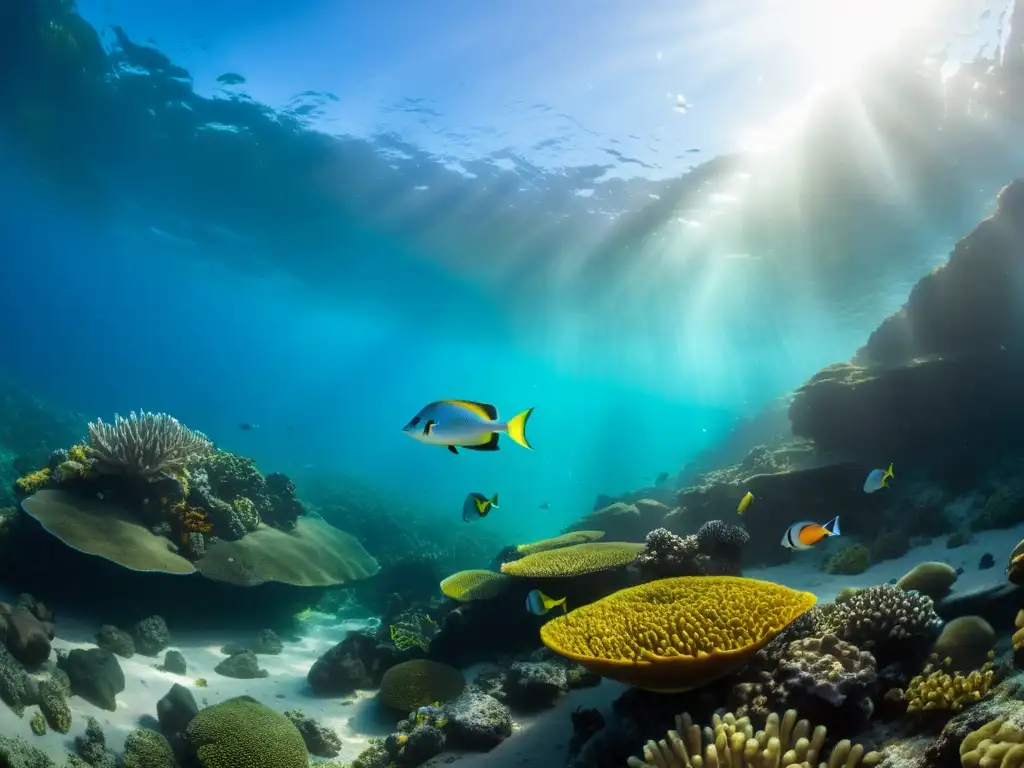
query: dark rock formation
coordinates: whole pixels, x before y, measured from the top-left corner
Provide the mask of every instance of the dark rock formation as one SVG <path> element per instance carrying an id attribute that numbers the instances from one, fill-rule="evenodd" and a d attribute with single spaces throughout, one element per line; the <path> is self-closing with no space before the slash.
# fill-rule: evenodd
<path id="1" fill-rule="evenodd" d="M 125 689 L 125 678 L 116 657 L 107 650 L 100 648 L 92 648 L 87 650 L 77 649 L 71 651 L 59 661 L 60 668 L 66 672 L 70 681 L 72 693 L 81 697 L 98 707 L 111 711 L 116 711 L 116 695 Z"/>
<path id="2" fill-rule="evenodd" d="M 380 644 L 371 636 L 364 633 L 353 632 L 314 662 L 307 675 L 307 680 L 315 694 L 321 696 L 335 696 L 348 694 L 359 688 L 373 688 L 379 686 L 381 678 L 386 670 L 393 665 L 393 648 Z"/>
<path id="3" fill-rule="evenodd" d="M 130 634 L 112 625 L 102 625 L 97 633 L 95 642 L 98 646 L 124 658 L 131 658 L 135 652 L 135 644 Z"/>
<path id="4" fill-rule="evenodd" d="M 164 649 L 171 644 L 171 636 L 165 620 L 158 614 L 139 621 L 135 626 L 133 630 L 134 643 L 136 651 L 141 654 L 149 656 L 156 656 Z"/>
<path id="5" fill-rule="evenodd" d="M 1000 192 L 996 212 L 958 242 L 949 260 L 917 283 L 904 306 L 881 324 L 851 362 L 825 367 L 797 392 L 789 411 L 794 434 L 813 439 L 818 449 L 878 462 L 912 460 L 917 467 L 928 461 L 934 466 L 956 469 L 950 483 L 984 465 L 990 456 L 1024 445 L 1024 411 L 1019 406 L 1018 384 L 1024 371 L 1024 304 L 1019 300 L 1024 279 L 1024 181 L 1016 180 Z"/>

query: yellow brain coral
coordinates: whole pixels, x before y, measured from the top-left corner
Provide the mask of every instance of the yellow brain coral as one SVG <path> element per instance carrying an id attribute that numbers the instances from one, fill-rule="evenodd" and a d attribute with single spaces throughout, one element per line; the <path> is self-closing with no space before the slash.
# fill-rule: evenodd
<path id="1" fill-rule="evenodd" d="M 509 581 L 508 577 L 496 572 L 484 570 L 464 570 L 456 573 L 444 579 L 440 584 L 440 589 L 445 596 L 460 602 L 467 602 L 490 599 L 497 596 L 505 587 Z"/>
<path id="2" fill-rule="evenodd" d="M 449 665 L 425 659 L 415 659 L 397 665 L 387 670 L 382 677 L 378 698 L 385 705 L 394 710 L 407 713 L 435 702 L 443 702 L 456 698 L 465 687 L 465 680 L 460 672 Z"/>
<path id="3" fill-rule="evenodd" d="M 570 577 L 628 565 L 646 548 L 643 544 L 620 542 L 591 542 L 534 553 L 518 560 L 502 564 L 501 569 L 503 573 L 518 577 Z"/>
<path id="4" fill-rule="evenodd" d="M 813 606 L 817 599 L 812 593 L 796 591 L 772 582 L 729 576 L 684 576 L 656 581 L 623 590 L 546 623 L 541 629 L 541 639 L 547 647 L 598 674 L 646 690 L 667 692 L 689 690 L 725 675 L 750 658 L 786 626 Z"/>
<path id="5" fill-rule="evenodd" d="M 595 541 L 604 537 L 604 531 L 593 530 L 589 531 L 576 531 L 567 533 L 560 536 L 517 546 L 516 551 L 520 554 L 527 555 L 577 544 Z"/>

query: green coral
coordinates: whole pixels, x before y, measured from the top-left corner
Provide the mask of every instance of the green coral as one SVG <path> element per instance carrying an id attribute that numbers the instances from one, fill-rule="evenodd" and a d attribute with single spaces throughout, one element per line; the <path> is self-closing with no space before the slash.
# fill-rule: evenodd
<path id="1" fill-rule="evenodd" d="M 978 515 L 971 521 L 970 528 L 975 531 L 1006 528 L 1013 526 L 1024 520 L 1024 497 L 1005 489 L 1001 489 L 991 495 Z"/>
<path id="2" fill-rule="evenodd" d="M 30 727 L 33 733 L 38 736 L 42 736 L 46 734 L 47 728 L 46 720 L 41 711 L 37 711 L 30 719 Z"/>
<path id="3" fill-rule="evenodd" d="M 0 735 L 0 766 L 7 768 L 55 768 L 54 762 L 41 750 L 19 737 L 12 737 Z"/>
<path id="4" fill-rule="evenodd" d="M 831 574 L 852 575 L 863 573 L 870 565 L 870 554 L 868 548 L 860 544 L 854 544 L 844 548 L 829 558 L 824 565 L 824 570 Z"/>
<path id="5" fill-rule="evenodd" d="M 440 633 L 440 626 L 425 612 L 416 610 L 406 612 L 396 618 L 389 628 L 390 638 L 399 651 L 405 651 L 414 647 L 418 647 L 427 652 L 433 639 Z"/>
<path id="6" fill-rule="evenodd" d="M 52 473 L 49 468 L 42 468 L 18 478 L 15 482 L 16 487 L 21 493 L 28 494 L 32 494 L 46 487 L 51 483 Z"/>
<path id="7" fill-rule="evenodd" d="M 392 758 L 385 744 L 384 740 L 377 738 L 370 739 L 369 746 L 358 755 L 351 763 L 350 768 L 388 768 L 388 766 L 394 764 Z"/>
<path id="8" fill-rule="evenodd" d="M 39 689 L 39 704 L 46 721 L 52 729 L 64 735 L 70 731 L 72 719 L 71 711 L 66 700 L 67 691 L 64 686 L 64 681 L 56 677 L 40 682 Z"/>
<path id="9" fill-rule="evenodd" d="M 231 501 L 243 496 L 255 501 L 263 494 L 266 484 L 265 479 L 256 466 L 254 459 L 218 450 L 202 458 L 197 465 L 206 471 L 213 494 L 219 498 Z"/>
<path id="10" fill-rule="evenodd" d="M 260 516 L 253 501 L 249 498 L 245 496 L 239 496 L 231 502 L 232 507 L 239 517 L 247 531 L 253 531 L 260 525 Z"/>
<path id="11" fill-rule="evenodd" d="M 189 724 L 186 733 L 204 768 L 308 768 L 308 752 L 301 734 L 287 717 L 265 706 L 248 696 L 241 696 L 201 710 Z"/>
<path id="12" fill-rule="evenodd" d="M 137 728 L 129 733 L 125 742 L 124 768 L 176 768 L 177 764 L 171 747 L 167 739 L 158 732 L 142 728 Z"/>

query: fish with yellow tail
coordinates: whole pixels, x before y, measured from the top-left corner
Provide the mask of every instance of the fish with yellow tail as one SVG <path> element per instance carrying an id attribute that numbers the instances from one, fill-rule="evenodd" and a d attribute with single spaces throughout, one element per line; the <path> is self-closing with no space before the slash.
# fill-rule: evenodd
<path id="1" fill-rule="evenodd" d="M 431 445 L 445 446 L 451 453 L 458 454 L 458 447 L 481 451 L 497 451 L 499 434 L 505 433 L 514 441 L 525 448 L 533 450 L 526 436 L 526 425 L 534 409 L 530 408 L 505 421 L 500 420 L 494 405 L 465 400 L 442 400 L 429 404 L 420 410 L 402 430 L 416 441 Z"/>
<path id="2" fill-rule="evenodd" d="M 545 615 L 553 608 L 559 606 L 563 607 L 563 612 L 567 612 L 566 604 L 566 598 L 556 599 L 549 597 L 538 589 L 534 589 L 527 595 L 526 602 L 526 607 L 529 613 L 539 616 Z"/>
<path id="3" fill-rule="evenodd" d="M 794 550 L 803 550 L 811 548 L 827 537 L 840 535 L 839 520 L 837 516 L 824 525 L 808 521 L 799 522 L 790 526 L 782 538 L 781 545 Z"/>
<path id="4" fill-rule="evenodd" d="M 464 502 L 462 513 L 462 519 L 467 522 L 471 522 L 486 517 L 492 508 L 498 508 L 498 493 L 489 499 L 482 494 L 475 492 L 468 494 Z"/>
<path id="5" fill-rule="evenodd" d="M 887 469 L 875 469 L 870 472 L 864 483 L 863 488 L 865 493 L 873 493 L 883 488 L 888 488 L 888 480 L 894 478 L 893 469 L 893 465 L 891 462 Z"/>

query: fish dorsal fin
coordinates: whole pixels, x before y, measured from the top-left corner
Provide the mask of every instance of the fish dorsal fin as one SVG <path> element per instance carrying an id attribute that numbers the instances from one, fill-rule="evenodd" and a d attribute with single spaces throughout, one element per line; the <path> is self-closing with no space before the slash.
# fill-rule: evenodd
<path id="1" fill-rule="evenodd" d="M 498 413 L 496 407 L 492 405 L 468 400 L 448 400 L 444 402 L 462 407 L 472 412 L 483 419 L 491 421 L 497 421 L 498 417 Z"/>

